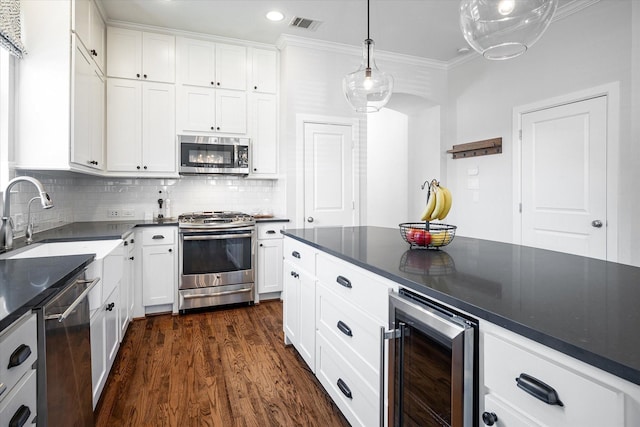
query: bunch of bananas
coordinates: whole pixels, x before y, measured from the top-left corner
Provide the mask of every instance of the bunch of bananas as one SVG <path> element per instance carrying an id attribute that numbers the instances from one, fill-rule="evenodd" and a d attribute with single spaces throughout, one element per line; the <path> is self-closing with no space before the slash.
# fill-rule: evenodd
<path id="1" fill-rule="evenodd" d="M 448 214 L 451 208 L 452 202 L 452 196 L 449 190 L 434 179 L 429 185 L 429 193 L 426 206 L 421 216 L 421 221 L 443 220 Z"/>

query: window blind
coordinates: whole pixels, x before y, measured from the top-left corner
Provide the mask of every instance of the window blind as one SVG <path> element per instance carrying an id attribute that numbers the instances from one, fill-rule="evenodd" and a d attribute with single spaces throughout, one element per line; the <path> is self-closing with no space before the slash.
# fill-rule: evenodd
<path id="1" fill-rule="evenodd" d="M 0 0 L 0 45 L 7 49 L 11 53 L 21 59 L 25 51 L 23 44 L 22 46 L 21 37 L 20 10 L 20 0 Z"/>

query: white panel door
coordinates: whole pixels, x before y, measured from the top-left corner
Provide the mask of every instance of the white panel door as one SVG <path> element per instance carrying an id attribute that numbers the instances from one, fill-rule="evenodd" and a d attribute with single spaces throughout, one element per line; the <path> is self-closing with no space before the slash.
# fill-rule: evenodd
<path id="1" fill-rule="evenodd" d="M 215 49 L 216 65 L 216 87 L 225 89 L 246 90 L 247 82 L 247 47 L 222 44 L 217 44 Z"/>
<path id="2" fill-rule="evenodd" d="M 350 226 L 354 224 L 354 197 L 353 154 L 352 127 L 347 125 L 304 123 L 304 207 L 305 227 L 328 226 Z"/>
<path id="3" fill-rule="evenodd" d="M 216 119 L 216 132 L 245 134 L 247 131 L 247 106 L 246 93 L 237 91 L 225 90 L 216 90 L 216 105 L 215 109 Z"/>
<path id="4" fill-rule="evenodd" d="M 215 87 L 215 44 L 207 41 L 200 40 L 181 37 L 176 37 L 176 65 L 178 72 L 178 77 L 179 83 L 207 87 Z"/>
<path id="5" fill-rule="evenodd" d="M 184 85 L 178 86 L 177 105 L 177 127 L 180 132 L 215 132 L 215 89 L 196 87 Z"/>
<path id="6" fill-rule="evenodd" d="M 175 82 L 175 36 L 144 32 L 142 36 L 142 43 L 143 47 L 142 58 L 142 62 L 143 80 L 171 83 Z"/>
<path id="7" fill-rule="evenodd" d="M 153 83 L 144 83 L 142 94 L 143 103 L 142 126 L 142 144 L 143 168 L 148 171 L 155 172 L 175 172 L 177 167 L 176 156 L 175 109 L 175 88 L 173 84 Z"/>
<path id="8" fill-rule="evenodd" d="M 607 251 L 606 242 L 607 224 L 606 209 L 607 97 L 600 97 L 528 113 L 522 116 L 522 244 L 542 248 L 602 259 L 606 259 Z"/>
<path id="9" fill-rule="evenodd" d="M 107 170 L 112 171 L 135 171 L 140 169 L 142 162 L 141 140 L 142 134 L 141 126 L 142 108 L 142 83 L 138 81 L 122 79 L 112 79 L 107 79 Z"/>

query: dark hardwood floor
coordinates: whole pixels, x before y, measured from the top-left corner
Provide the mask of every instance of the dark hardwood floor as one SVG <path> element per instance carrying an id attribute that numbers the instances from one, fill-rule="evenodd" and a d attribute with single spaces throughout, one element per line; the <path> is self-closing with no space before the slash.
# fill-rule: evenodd
<path id="1" fill-rule="evenodd" d="M 129 327 L 95 413 L 96 426 L 343 426 L 349 425 L 294 348 L 283 344 L 282 317 L 282 302 L 269 301 L 250 307 L 245 306 L 177 316 L 162 315 L 134 321 Z"/>

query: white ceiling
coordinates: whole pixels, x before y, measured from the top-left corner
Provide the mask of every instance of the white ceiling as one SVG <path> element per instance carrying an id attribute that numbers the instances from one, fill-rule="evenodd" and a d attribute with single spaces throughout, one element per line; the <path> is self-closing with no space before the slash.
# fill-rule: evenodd
<path id="1" fill-rule="evenodd" d="M 107 20 L 122 21 L 227 37 L 274 45 L 281 34 L 286 34 L 355 46 L 361 45 L 367 34 L 366 0 L 98 0 L 101 4 Z M 459 28 L 458 13 L 460 2 L 456 0 L 371 0 L 371 38 L 375 41 L 377 49 L 416 56 L 445 62 L 449 62 L 458 56 L 458 48 L 467 46 Z M 321 25 L 314 31 L 290 27 L 289 23 L 294 16 L 322 21 Z M 283 12 L 286 18 L 281 22 L 274 23 L 267 20 L 264 14 L 273 9 Z M 577 2 L 575 0 L 561 0 L 561 4 Z"/>

